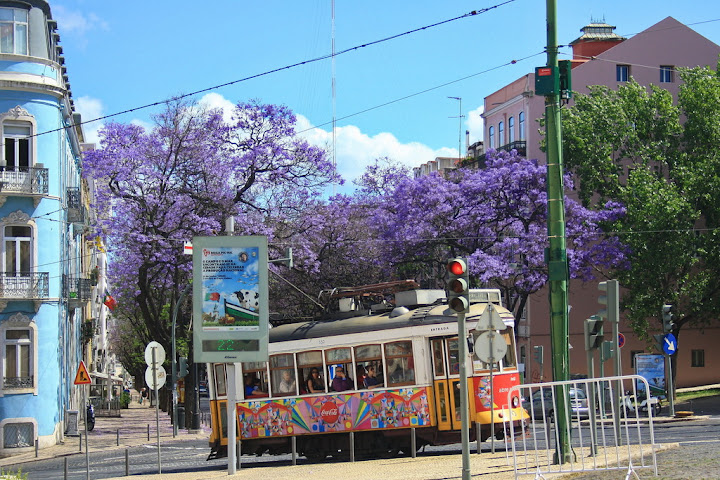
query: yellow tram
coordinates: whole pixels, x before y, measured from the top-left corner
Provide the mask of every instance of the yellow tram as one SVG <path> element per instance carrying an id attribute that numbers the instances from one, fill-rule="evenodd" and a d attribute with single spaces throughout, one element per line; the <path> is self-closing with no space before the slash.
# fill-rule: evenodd
<path id="1" fill-rule="evenodd" d="M 396 293 L 394 309 L 380 313 L 363 314 L 335 320 L 285 324 L 270 329 L 269 362 L 243 363 L 236 370 L 235 385 L 244 387 L 237 394 L 237 430 L 244 454 L 281 454 L 291 452 L 291 438 L 296 437 L 297 453 L 313 459 L 349 454 L 350 442 L 348 432 L 354 432 L 354 450 L 359 455 L 390 456 L 410 449 L 410 429 L 415 428 L 416 447 L 460 442 L 460 397 L 457 318 L 444 302 L 445 292 L 440 290 L 412 290 Z M 495 434 L 499 436 L 505 428 L 522 429 L 527 418 L 518 397 L 507 400 L 508 389 L 520 382 L 517 366 L 513 314 L 501 306 L 500 291 L 493 289 L 472 289 L 470 310 L 466 317 L 467 337 L 472 334 L 479 318 L 490 304 L 499 312 L 507 328 L 501 333 L 507 344 L 507 353 L 493 368 Z M 210 437 L 211 459 L 227 455 L 227 373 L 224 363 L 208 364 L 212 432 Z M 480 425 L 481 441 L 491 435 L 490 399 L 490 367 L 473 356 L 463 360 L 467 362 L 470 419 Z M 339 368 L 346 372 L 347 381 L 337 382 Z M 471 440 L 475 439 L 476 428 L 470 428 Z M 332 389 L 343 383 L 342 392 Z"/>

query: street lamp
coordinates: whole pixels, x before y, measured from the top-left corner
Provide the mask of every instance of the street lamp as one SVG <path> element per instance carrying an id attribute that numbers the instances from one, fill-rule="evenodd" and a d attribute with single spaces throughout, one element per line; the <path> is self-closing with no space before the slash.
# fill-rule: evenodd
<path id="1" fill-rule="evenodd" d="M 462 128 L 462 117 L 463 119 L 462 110 L 462 99 L 463 98 L 459 97 L 450 96 L 446 98 L 458 100 L 459 104 L 459 113 L 458 117 L 459 121 L 458 146 L 458 151 L 459 163 L 463 156 L 461 148 Z"/>

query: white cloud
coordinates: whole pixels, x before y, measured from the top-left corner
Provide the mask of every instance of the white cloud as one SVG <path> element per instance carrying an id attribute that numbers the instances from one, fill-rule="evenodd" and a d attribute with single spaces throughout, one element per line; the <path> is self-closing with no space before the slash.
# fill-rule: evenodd
<path id="1" fill-rule="evenodd" d="M 212 92 L 203 96 L 198 102 L 202 106 L 212 109 L 221 109 L 223 113 L 223 118 L 225 122 L 230 122 L 232 114 L 234 110 L 235 104 L 217 93 Z"/>
<path id="2" fill-rule="evenodd" d="M 52 10 L 53 17 L 58 23 L 58 29 L 61 35 L 65 34 L 72 35 L 79 37 L 83 37 L 89 32 L 93 30 L 109 30 L 109 24 L 93 13 L 86 13 L 70 10 L 61 5 L 53 5 Z"/>
<path id="3" fill-rule="evenodd" d="M 155 127 L 154 123 L 153 123 L 138 119 L 134 119 L 129 122 L 133 125 L 136 125 L 142 127 L 145 131 L 150 131 Z"/>
<path id="4" fill-rule="evenodd" d="M 373 163 L 375 159 L 382 157 L 388 157 L 411 168 L 415 167 L 441 156 L 457 156 L 456 149 L 446 147 L 439 149 L 433 149 L 419 142 L 401 143 L 393 134 L 385 132 L 372 136 L 362 133 L 358 127 L 350 125 L 336 128 L 337 156 L 337 167 L 339 172 L 346 181 L 350 183 L 363 174 L 365 167 Z M 301 115 L 297 115 L 297 131 L 309 130 L 302 134 L 310 143 L 318 146 L 330 148 L 332 144 L 332 132 L 317 128 L 313 128 L 309 121 Z"/>
<path id="5" fill-rule="evenodd" d="M 467 129 L 470 132 L 469 137 L 469 143 L 472 144 L 484 138 L 483 127 L 483 120 L 481 116 L 484 111 L 484 106 L 482 105 L 477 108 L 469 112 L 466 123 Z"/>
<path id="6" fill-rule="evenodd" d="M 98 99 L 93 98 L 86 96 L 75 99 L 75 103 L 76 111 L 81 114 L 81 118 L 83 122 L 87 122 L 103 116 L 103 103 Z M 83 129 L 86 143 L 94 143 L 99 146 L 99 138 L 98 133 L 99 129 L 103 127 L 104 123 L 103 121 L 96 121 L 88 123 L 83 123 Z"/>

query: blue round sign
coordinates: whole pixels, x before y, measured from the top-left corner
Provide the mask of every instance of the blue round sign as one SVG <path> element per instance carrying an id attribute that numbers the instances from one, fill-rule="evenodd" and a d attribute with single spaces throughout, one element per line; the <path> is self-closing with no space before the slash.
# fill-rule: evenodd
<path id="1" fill-rule="evenodd" d="M 677 347 L 677 341 L 675 337 L 671 332 L 665 335 L 663 342 L 663 350 L 666 355 L 672 355 L 676 353 Z"/>
<path id="2" fill-rule="evenodd" d="M 618 347 L 621 348 L 623 347 L 625 342 L 625 338 L 624 334 L 620 333 L 618 333 Z"/>

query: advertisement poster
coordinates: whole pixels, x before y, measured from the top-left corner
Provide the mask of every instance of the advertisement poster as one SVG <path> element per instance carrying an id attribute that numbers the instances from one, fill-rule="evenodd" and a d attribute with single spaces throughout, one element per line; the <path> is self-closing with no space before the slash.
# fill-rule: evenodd
<path id="1" fill-rule="evenodd" d="M 263 236 L 227 236 L 205 237 L 193 237 L 193 361 L 197 363 L 230 363 L 267 361 L 269 326 L 268 262 L 267 238 Z"/>
<path id="2" fill-rule="evenodd" d="M 651 391 L 651 395 L 656 397 L 665 396 L 665 364 L 663 355 L 643 354 L 635 355 L 635 364 L 636 374 L 644 377 L 647 381 Z M 638 396 L 646 396 L 645 387 L 642 382 L 638 382 Z"/>
<path id="3" fill-rule="evenodd" d="M 259 247 L 204 247 L 201 254 L 202 288 L 202 330 L 207 331 L 259 331 L 260 317 L 259 262 Z"/>

